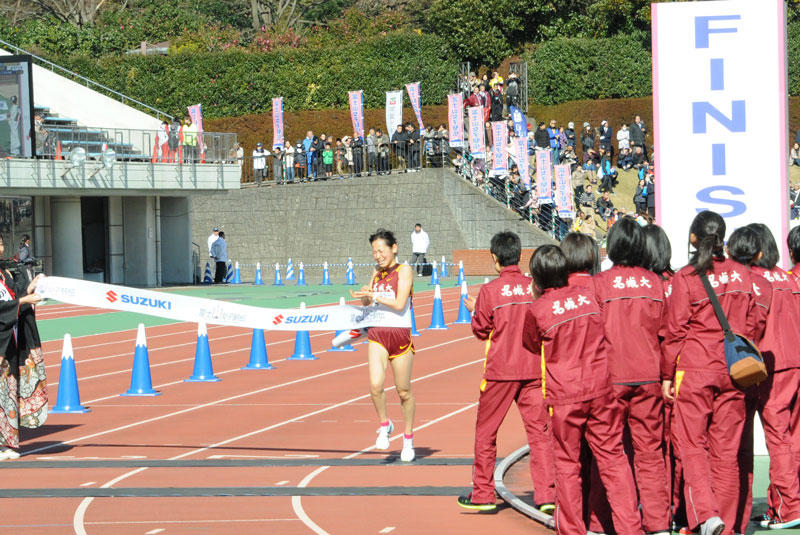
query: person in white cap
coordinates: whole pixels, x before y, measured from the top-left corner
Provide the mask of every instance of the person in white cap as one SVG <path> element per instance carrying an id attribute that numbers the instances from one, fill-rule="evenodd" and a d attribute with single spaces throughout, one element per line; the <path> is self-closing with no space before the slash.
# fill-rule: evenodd
<path id="1" fill-rule="evenodd" d="M 263 143 L 258 142 L 252 154 L 253 158 L 254 180 L 256 184 L 260 186 L 262 182 L 262 179 L 266 179 L 268 176 L 268 171 L 266 165 L 266 157 L 271 154 L 264 148 Z"/>
<path id="2" fill-rule="evenodd" d="M 564 132 L 567 138 L 568 145 L 575 149 L 577 145 L 577 140 L 576 133 L 574 127 L 575 127 L 574 122 L 569 122 L 567 127 Z"/>
<path id="3" fill-rule="evenodd" d="M 214 242 L 218 239 L 219 235 L 219 229 L 218 227 L 214 227 L 212 231 L 212 232 L 211 236 L 210 234 L 207 241 L 208 245 L 209 256 L 212 257 L 214 256 L 211 253 L 211 248 Z"/>

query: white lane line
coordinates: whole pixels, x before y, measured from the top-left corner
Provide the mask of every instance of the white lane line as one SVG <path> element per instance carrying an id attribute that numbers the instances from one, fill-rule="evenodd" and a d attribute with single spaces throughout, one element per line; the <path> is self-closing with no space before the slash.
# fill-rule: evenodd
<path id="1" fill-rule="evenodd" d="M 388 526 L 379 531 L 379 533 L 386 534 L 387 534 L 395 530 L 397 528 L 390 526 Z"/>
<path id="2" fill-rule="evenodd" d="M 291 500 L 293 509 L 298 518 L 310 529 L 318 535 L 330 535 L 326 531 L 310 519 L 303 507 L 300 496 L 292 496 Z M 474 402 L 467 405 L 433 420 L 414 429 L 415 432 L 462 413 L 477 406 L 478 402 Z M 313 471 L 298 484 L 298 487 L 305 487 L 318 475 L 331 466 L 321 466 Z M 376 446 L 372 446 L 344 457 L 344 459 L 351 459 L 364 453 L 374 450 Z M 393 441 L 404 435 L 400 433 L 389 439 Z"/>
<path id="3" fill-rule="evenodd" d="M 298 420 L 336 409 L 349 403 L 363 399 L 368 398 L 369 394 L 329 406 L 328 408 L 315 411 L 248 433 L 201 448 L 177 455 L 168 460 L 176 460 L 233 442 L 283 426 Z M 84 526 L 84 519 L 86 511 L 94 499 L 92 496 L 83 499 L 76 509 L 73 519 L 73 527 L 76 535 L 88 535 Z M 143 467 L 128 472 L 104 484 L 101 488 L 109 488 L 118 482 L 143 471 L 148 467 Z M 480 362 L 485 359 L 480 359 L 443 370 L 412 380 L 414 382 L 431 377 Z M 468 336 L 420 349 L 418 353 L 453 343 L 472 339 L 472 336 Z M 363 363 L 316 375 L 310 378 L 322 377 L 340 371 L 353 369 L 367 364 Z M 271 387 L 233 397 L 237 398 L 273 389 L 281 385 Z M 306 515 L 298 501 L 299 509 L 295 509 L 297 516 L 302 519 L 299 514 Z M 306 516 L 308 527 L 315 524 Z M 77 440 L 92 438 L 99 434 L 94 434 Z M 300 382 L 303 380 L 298 380 L 283 384 L 286 385 Z M 192 409 L 181 411 L 169 415 L 185 413 Z M 200 407 L 211 406 L 217 402 L 212 402 Z M 147 420 L 152 421 L 170 416 L 166 416 Z M 224 399 L 219 402 L 225 402 L 231 399 Z M 425 427 L 431 424 L 424 424 L 420 429 Z M 401 434 L 395 436 L 391 440 L 398 438 Z M 137 423 L 123 427 L 131 427 Z M 361 452 L 370 451 L 366 449 Z M 293 497 L 293 508 L 295 498 Z"/>
<path id="4" fill-rule="evenodd" d="M 145 533 L 145 535 L 156 535 L 165 531 L 167 531 L 163 528 L 156 528 Z"/>
<path id="5" fill-rule="evenodd" d="M 81 487 L 87 487 L 96 484 L 96 482 L 94 481 L 90 481 L 85 483 L 80 484 Z"/>
<path id="6" fill-rule="evenodd" d="M 287 480 L 282 480 L 284 481 L 280 481 L 274 484 L 277 486 L 282 486 L 287 484 L 290 482 Z"/>

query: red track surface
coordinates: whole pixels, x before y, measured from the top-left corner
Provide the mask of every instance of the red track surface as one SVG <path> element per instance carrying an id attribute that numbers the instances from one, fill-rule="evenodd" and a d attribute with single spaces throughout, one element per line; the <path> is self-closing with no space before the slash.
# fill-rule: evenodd
<path id="1" fill-rule="evenodd" d="M 153 381 L 162 396 L 141 398 L 119 397 L 129 387 L 135 330 L 77 338 L 73 341 L 82 402 L 93 410 L 84 415 L 51 415 L 43 428 L 23 434 L 23 458 L 15 463 L 39 460 L 123 459 L 294 458 L 302 456 L 336 459 L 360 457 L 381 458 L 399 455 L 399 434 L 388 452 L 365 451 L 374 445 L 377 422 L 367 391 L 366 344 L 353 353 L 327 353 L 332 333 L 311 333 L 311 346 L 319 361 L 285 362 L 294 347 L 292 333 L 267 333 L 268 354 L 275 370 L 241 371 L 249 358 L 250 330 L 210 326 L 209 337 L 215 373 L 223 380 L 217 383 L 183 383 L 191 373 L 196 339 L 195 325 L 182 323 L 149 328 L 147 334 Z M 313 497 L 28 498 L 3 500 L 2 532 L 57 534 L 76 532 L 80 534 L 267 533 L 467 533 L 544 533 L 536 524 L 507 508 L 492 516 L 463 512 L 452 497 L 384 496 Z M 15 469 L 1 470 L 6 488 L 283 486 L 317 487 L 470 486 L 471 466 L 440 466 L 391 465 L 347 467 L 149 468 Z M 468 325 L 451 325 L 448 331 L 425 331 L 415 339 L 414 390 L 417 402 L 415 445 L 418 457 L 472 458 L 475 405 L 482 368 L 483 344 L 473 338 Z M 517 411 L 512 411 L 498 438 L 499 455 L 505 455 L 525 442 Z M 51 342 L 44 347 L 51 392 L 51 405 L 55 403 L 61 342 Z M 415 295 L 416 318 L 420 330 L 431 322 L 432 291 Z M 459 288 L 443 289 L 445 319 L 452 322 L 457 314 Z M 390 372 L 386 384 L 390 416 L 396 424 L 402 421 Z"/>

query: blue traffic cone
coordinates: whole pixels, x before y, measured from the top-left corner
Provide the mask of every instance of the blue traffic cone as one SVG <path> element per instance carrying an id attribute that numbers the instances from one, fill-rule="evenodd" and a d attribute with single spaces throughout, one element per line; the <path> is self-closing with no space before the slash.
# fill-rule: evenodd
<path id="1" fill-rule="evenodd" d="M 461 295 L 460 295 L 458 316 L 454 324 L 471 324 L 471 316 L 470 311 L 466 308 L 465 300 L 468 296 L 468 292 L 467 285 L 466 281 L 461 284 Z"/>
<path id="2" fill-rule="evenodd" d="M 220 380 L 213 372 L 206 324 L 202 321 L 198 323 L 198 332 L 195 359 L 193 373 L 191 377 L 185 380 L 185 382 L 215 382 Z"/>
<path id="3" fill-rule="evenodd" d="M 224 282 L 227 283 L 231 283 L 233 279 L 233 264 L 229 261 L 227 265 L 227 268 L 225 277 Z"/>
<path id="4" fill-rule="evenodd" d="M 291 258 L 289 258 L 287 264 L 285 280 L 288 281 L 295 280 L 294 268 L 293 263 Z"/>
<path id="5" fill-rule="evenodd" d="M 293 354 L 286 360 L 317 360 L 317 358 L 313 356 L 310 346 L 310 337 L 308 331 L 297 331 Z M 300 309 L 305 310 L 305 303 L 300 303 Z"/>
<path id="6" fill-rule="evenodd" d="M 206 265 L 203 278 L 203 284 L 212 284 L 213 282 L 213 277 L 211 272 L 210 263 L 207 262 Z"/>
<path id="7" fill-rule="evenodd" d="M 255 276 L 254 285 L 263 285 L 262 272 L 261 265 L 259 261 L 256 266 L 256 271 Z"/>
<path id="8" fill-rule="evenodd" d="M 276 263 L 275 266 L 275 273 L 273 285 L 276 286 L 283 286 L 283 283 L 281 278 L 280 267 L 278 263 Z"/>
<path id="9" fill-rule="evenodd" d="M 419 336 L 422 334 L 418 331 L 415 318 L 415 314 L 413 306 L 413 302 L 410 307 L 411 319 L 411 335 L 414 336 Z"/>
<path id="10" fill-rule="evenodd" d="M 327 351 L 332 352 L 349 352 L 356 351 L 352 344 L 349 343 L 345 345 L 340 347 L 332 347 Z M 344 307 L 345 303 L 345 297 L 340 297 L 339 305 Z M 346 330 L 337 330 L 335 333 L 335 337 L 337 337 Z"/>
<path id="11" fill-rule="evenodd" d="M 120 396 L 156 396 L 161 393 L 153 389 L 150 368 L 148 352 L 144 324 L 139 323 L 135 348 L 131 381 L 129 390 Z"/>
<path id="12" fill-rule="evenodd" d="M 446 260 L 444 256 L 442 256 L 441 265 L 441 277 L 444 278 L 448 277 L 449 275 L 448 273 Z"/>
<path id="13" fill-rule="evenodd" d="M 460 285 L 465 281 L 465 279 L 463 267 L 463 261 L 460 260 L 459 262 L 458 277 L 457 284 Z"/>
<path id="14" fill-rule="evenodd" d="M 232 281 L 230 282 L 233 284 L 242 284 L 241 274 L 239 265 L 238 260 L 235 264 Z"/>
<path id="15" fill-rule="evenodd" d="M 346 285 L 357 285 L 354 270 L 354 265 L 352 259 L 348 258 L 346 276 Z"/>
<path id="16" fill-rule="evenodd" d="M 439 284 L 439 276 L 437 262 L 434 260 L 432 264 L 431 279 L 429 283 L 429 285 L 434 286 L 438 286 Z"/>
<path id="17" fill-rule="evenodd" d="M 445 323 L 444 319 L 440 286 L 435 286 L 433 309 L 431 323 L 428 329 L 435 330 L 444 330 L 448 329 Z"/>
<path id="18" fill-rule="evenodd" d="M 85 413 L 90 411 L 90 409 L 83 407 L 80 402 L 80 398 L 72 345 L 70 334 L 65 334 L 63 343 L 60 374 L 56 405 L 50 409 L 50 413 Z"/>
<path id="19" fill-rule="evenodd" d="M 308 285 L 306 283 L 304 269 L 304 265 L 302 261 L 301 263 L 300 261 L 298 274 L 296 286 L 304 286 Z"/>
<path id="20" fill-rule="evenodd" d="M 248 364 L 240 369 L 245 370 L 257 369 L 264 370 L 269 370 L 275 368 L 269 363 L 266 349 L 264 332 L 263 329 L 254 329 L 253 332 L 250 355 Z"/>
<path id="21" fill-rule="evenodd" d="M 330 278 L 329 267 L 327 262 L 324 262 L 323 267 L 322 281 L 322 285 L 331 285 Z"/>

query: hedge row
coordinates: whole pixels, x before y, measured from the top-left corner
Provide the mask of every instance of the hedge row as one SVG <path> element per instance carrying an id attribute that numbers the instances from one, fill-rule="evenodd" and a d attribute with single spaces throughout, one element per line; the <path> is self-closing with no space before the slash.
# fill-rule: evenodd
<path id="1" fill-rule="evenodd" d="M 237 51 L 208 54 L 181 54 L 153 57 L 132 56 L 95 59 L 74 57 L 61 60 L 65 67 L 169 113 L 183 113 L 187 104 L 202 102 L 206 117 L 228 117 L 255 113 L 271 109 L 271 98 L 283 95 L 285 110 L 336 108 L 348 107 L 348 90 L 364 89 L 364 107 L 384 107 L 386 90 L 403 88 L 405 83 L 421 81 L 423 103 L 442 103 L 452 86 L 458 71 L 458 61 L 449 55 L 447 47 L 439 37 L 408 32 L 386 36 L 328 50 L 310 49 L 283 49 L 270 53 L 248 53 Z"/>

